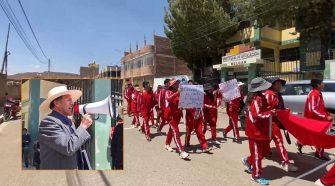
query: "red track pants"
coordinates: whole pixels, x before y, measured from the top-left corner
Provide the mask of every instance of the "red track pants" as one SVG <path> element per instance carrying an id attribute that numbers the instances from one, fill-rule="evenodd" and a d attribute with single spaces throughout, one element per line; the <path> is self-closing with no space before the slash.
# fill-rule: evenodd
<path id="1" fill-rule="evenodd" d="M 247 159 L 248 162 L 251 166 L 252 164 L 252 176 L 255 177 L 261 177 L 262 175 L 262 159 L 264 158 L 266 147 L 268 146 L 269 142 L 270 141 L 264 140 L 257 140 L 249 138 L 249 145 L 250 155 Z"/>
<path id="2" fill-rule="evenodd" d="M 234 112 L 233 111 L 230 115 L 229 113 L 229 125 L 228 127 L 224 129 L 224 133 L 227 134 L 233 129 L 235 139 L 237 140 L 241 139 L 240 138 L 238 127 L 238 118 L 239 114 Z"/>
<path id="3" fill-rule="evenodd" d="M 196 120 L 194 120 L 194 116 L 186 112 L 186 127 L 187 125 L 186 132 L 185 141 L 185 145 L 189 145 L 190 143 L 191 131 L 192 133 L 193 129 L 195 130 L 197 137 L 202 148 L 202 149 L 206 149 L 208 148 L 208 144 L 207 143 L 204 135 L 202 129 L 202 119 L 200 118 Z"/>
<path id="4" fill-rule="evenodd" d="M 170 145 L 173 138 L 177 148 L 177 152 L 179 152 L 179 153 L 184 151 L 184 147 L 182 146 L 180 138 L 180 134 L 178 125 L 180 121 L 181 117 L 182 116 L 173 116 L 173 118 L 169 120 L 169 126 L 170 126 L 166 139 L 166 145 Z"/>

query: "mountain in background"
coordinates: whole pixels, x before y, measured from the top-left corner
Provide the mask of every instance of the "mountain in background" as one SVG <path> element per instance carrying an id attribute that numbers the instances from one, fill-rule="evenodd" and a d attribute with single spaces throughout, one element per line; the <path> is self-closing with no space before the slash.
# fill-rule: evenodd
<path id="1" fill-rule="evenodd" d="M 45 79 L 51 78 L 58 79 L 75 78 L 79 78 L 81 77 L 77 74 L 72 73 L 56 72 L 28 72 L 24 73 L 20 73 L 12 75 L 8 75 L 7 79 L 17 80 L 26 79 L 30 79 L 34 78 Z"/>

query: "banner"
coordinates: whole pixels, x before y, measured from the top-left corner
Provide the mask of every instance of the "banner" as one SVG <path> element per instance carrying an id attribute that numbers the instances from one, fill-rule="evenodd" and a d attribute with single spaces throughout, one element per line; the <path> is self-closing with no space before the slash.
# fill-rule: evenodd
<path id="1" fill-rule="evenodd" d="M 277 112 L 277 119 L 284 125 L 285 129 L 291 133 L 302 145 L 307 145 L 314 146 L 327 149 L 331 148 L 335 148 L 335 136 L 326 134 L 328 133 L 331 126 L 331 122 L 314 120 L 296 116 L 292 114 L 291 115 L 289 110 L 283 110 Z"/>
<path id="2" fill-rule="evenodd" d="M 203 85 L 182 85 L 180 88 L 181 90 L 179 102 L 179 108 L 201 108 L 203 107 L 204 95 Z"/>
<path id="3" fill-rule="evenodd" d="M 234 80 L 231 80 L 224 82 L 220 84 L 219 85 L 220 90 L 223 95 L 223 100 L 226 102 L 228 102 L 237 98 L 241 97 L 240 90 L 238 86 L 237 80 L 236 79 L 232 79 Z"/>

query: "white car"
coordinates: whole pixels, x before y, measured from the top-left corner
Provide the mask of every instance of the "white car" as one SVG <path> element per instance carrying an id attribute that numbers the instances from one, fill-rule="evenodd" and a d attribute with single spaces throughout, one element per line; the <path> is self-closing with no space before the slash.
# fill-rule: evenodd
<path id="1" fill-rule="evenodd" d="M 286 108 L 290 108 L 292 113 L 301 116 L 305 115 L 304 114 L 305 103 L 307 98 L 308 93 L 312 90 L 312 86 L 310 84 L 310 80 L 303 80 L 301 81 L 287 82 L 283 89 L 282 93 L 285 105 Z M 335 80 L 324 80 L 323 82 L 325 86 L 324 90 L 322 92 L 326 108 L 330 113 L 335 114 Z"/>

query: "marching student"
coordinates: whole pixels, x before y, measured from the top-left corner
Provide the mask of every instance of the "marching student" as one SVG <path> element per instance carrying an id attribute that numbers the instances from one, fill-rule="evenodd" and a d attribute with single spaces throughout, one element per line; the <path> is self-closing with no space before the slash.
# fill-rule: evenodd
<path id="1" fill-rule="evenodd" d="M 190 109 L 186 109 L 186 131 L 185 142 L 185 146 L 188 147 L 190 146 L 190 141 L 191 133 L 193 130 L 194 129 L 195 131 L 200 144 L 203 152 L 209 152 L 210 150 L 210 148 L 209 148 L 202 130 L 203 121 L 203 117 L 201 108 L 194 108 Z M 194 81 L 190 80 L 188 82 L 189 85 L 192 85 Z"/>
<path id="2" fill-rule="evenodd" d="M 172 152 L 173 150 L 170 146 L 170 145 L 172 138 L 174 139 L 177 149 L 177 151 L 182 159 L 185 159 L 190 155 L 184 151 L 184 147 L 182 146 L 180 138 L 180 134 L 178 125 L 180 122 L 181 118 L 183 114 L 182 112 L 183 111 L 178 108 L 180 93 L 179 95 L 180 90 L 178 89 L 179 85 L 180 82 L 175 79 L 171 79 L 169 83 L 169 88 L 166 92 L 165 101 L 166 99 L 166 106 L 165 104 L 166 109 L 164 112 L 165 117 L 168 121 L 170 128 L 169 126 L 169 131 L 166 138 L 165 147 L 168 151 Z"/>
<path id="3" fill-rule="evenodd" d="M 244 99 L 244 96 L 242 91 L 241 90 L 240 86 L 244 85 L 244 83 L 240 82 L 239 81 L 238 85 L 240 93 L 241 96 L 228 102 L 227 105 L 226 111 L 228 116 L 229 116 L 229 123 L 228 127 L 225 128 L 223 132 L 224 139 L 226 139 L 228 133 L 232 130 L 233 130 L 234 136 L 234 142 L 239 143 L 241 144 L 239 131 L 238 126 L 238 119 L 241 107 L 241 101 L 245 100 Z"/>
<path id="4" fill-rule="evenodd" d="M 162 88 L 162 86 L 160 85 L 158 85 L 157 89 L 154 93 L 155 103 L 155 110 L 157 115 L 156 124 L 157 128 L 159 127 L 161 122 L 162 116 L 162 112 L 160 112 L 159 105 L 159 98 Z"/>
<path id="5" fill-rule="evenodd" d="M 154 96 L 151 88 L 150 87 L 149 82 L 145 81 L 143 83 L 143 87 L 144 89 L 142 93 L 141 100 L 141 111 L 144 123 L 142 129 L 142 130 L 144 129 L 145 136 L 147 140 L 147 141 L 151 141 L 150 132 L 149 121 L 151 117 L 151 113 L 153 112 L 154 102 Z"/>
<path id="6" fill-rule="evenodd" d="M 155 126 L 154 117 L 154 113 L 153 108 L 150 113 L 150 119 L 151 125 L 148 126 L 153 127 Z M 153 97 L 153 107 L 155 107 L 155 97 L 152 86 L 149 86 L 149 92 L 151 92 Z"/>
<path id="7" fill-rule="evenodd" d="M 138 98 L 140 90 L 140 89 L 139 85 L 135 85 L 134 88 L 134 90 L 131 97 L 132 101 L 131 99 L 131 110 L 134 115 L 132 116 L 134 117 L 132 123 L 132 127 L 138 127 L 140 126 L 139 115 L 140 110 L 138 104 Z"/>
<path id="8" fill-rule="evenodd" d="M 128 85 L 125 89 L 124 96 L 127 102 L 127 113 L 129 117 L 131 113 L 131 96 L 133 92 L 133 87 L 131 83 L 128 83 Z"/>
<path id="9" fill-rule="evenodd" d="M 162 116 L 161 122 L 158 128 L 157 129 L 157 133 L 161 134 L 161 131 L 164 126 L 167 122 L 167 118 L 165 118 L 166 102 L 166 98 L 165 100 L 167 90 L 169 89 L 169 85 L 170 79 L 165 79 L 164 82 L 164 86 L 161 90 L 159 95 L 159 99 L 158 106 L 159 110 L 161 113 L 161 118 Z"/>
<path id="10" fill-rule="evenodd" d="M 203 132 L 205 135 L 207 128 L 208 123 L 211 129 L 212 140 L 215 144 L 219 145 L 222 143 L 218 141 L 216 137 L 217 134 L 216 129 L 217 118 L 218 114 L 217 105 L 217 95 L 213 93 L 213 87 L 208 83 L 207 82 L 204 86 L 205 95 L 204 96 L 204 104 L 203 108 L 204 120 L 204 125 Z"/>
<path id="11" fill-rule="evenodd" d="M 249 86 L 249 92 L 253 94 L 248 94 L 253 97 L 248 99 L 251 101 L 247 115 L 246 126 L 246 130 L 245 132 L 248 137 L 250 154 L 247 158 L 242 158 L 243 164 L 247 167 L 247 171 L 252 173 L 252 180 L 256 181 L 262 185 L 268 185 L 269 181 L 262 177 L 262 160 L 265 154 L 266 147 L 269 145 L 270 139 L 270 121 L 269 119 L 271 115 L 275 116 L 277 114 L 273 111 L 269 110 L 267 102 L 265 97 L 263 93 L 273 85 L 262 78 L 259 77 L 252 80 Z"/>
<path id="12" fill-rule="evenodd" d="M 278 153 L 281 160 L 281 165 L 284 170 L 294 172 L 298 170 L 298 168 L 293 165 L 293 164 L 289 162 L 288 154 L 286 149 L 284 145 L 283 138 L 279 126 L 281 125 L 279 121 L 275 117 L 272 121 L 272 139 L 274 142 Z M 265 92 L 265 97 L 267 101 L 268 107 L 269 110 L 280 109 L 280 110 L 284 110 L 285 108 L 283 99 L 281 96 L 280 91 L 282 90 L 282 86 L 286 85 L 286 81 L 277 77 L 273 77 L 275 78 L 270 79 L 270 83 L 272 83 L 272 87 Z M 266 153 L 265 155 L 269 154 L 270 150 L 270 143 L 269 145 L 266 149 Z"/>
<path id="13" fill-rule="evenodd" d="M 322 121 L 332 121 L 333 119 L 328 111 L 326 110 L 322 94 L 322 92 L 321 92 L 324 88 L 324 84 L 322 80 L 318 79 L 312 79 L 311 81 L 311 85 L 313 89 L 310 92 L 307 97 L 306 103 L 305 104 L 304 117 L 311 119 Z M 316 147 L 315 157 L 316 157 L 322 160 L 328 161 L 329 159 L 328 157 L 324 156 L 324 149 Z M 301 148 L 302 150 L 302 145 L 298 142 L 296 142 L 297 147 L 299 152 L 302 153 Z"/>

